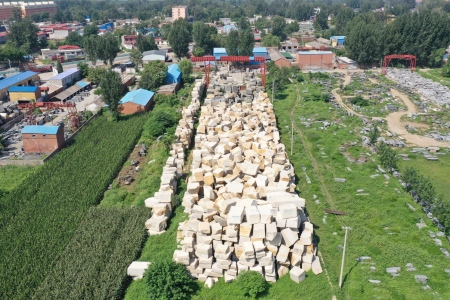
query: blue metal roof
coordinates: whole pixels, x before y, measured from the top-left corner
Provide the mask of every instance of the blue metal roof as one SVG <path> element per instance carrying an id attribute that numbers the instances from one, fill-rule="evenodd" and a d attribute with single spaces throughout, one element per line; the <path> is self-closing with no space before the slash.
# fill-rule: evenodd
<path id="1" fill-rule="evenodd" d="M 331 35 L 330 40 L 336 39 L 337 40 L 345 40 L 346 36 L 332 36 Z"/>
<path id="2" fill-rule="evenodd" d="M 166 81 L 167 79 L 167 83 L 177 83 L 181 82 L 181 72 L 178 67 L 178 64 L 173 64 L 168 66 L 168 71 Z"/>
<path id="3" fill-rule="evenodd" d="M 214 48 L 213 51 L 213 55 L 216 56 L 220 54 L 226 55 L 227 53 L 225 48 Z"/>
<path id="4" fill-rule="evenodd" d="M 330 51 L 299 51 L 298 53 L 301 55 L 307 55 L 324 54 L 331 54 L 334 52 Z"/>
<path id="5" fill-rule="evenodd" d="M 267 51 L 266 47 L 254 47 L 253 50 L 254 55 L 256 53 L 267 53 Z"/>
<path id="6" fill-rule="evenodd" d="M 24 128 L 22 130 L 22 134 L 57 134 L 59 127 L 60 126 L 52 126 L 34 125 L 27 125 L 29 126 L 24 126 Z"/>
<path id="7" fill-rule="evenodd" d="M 0 90 L 2 90 L 9 87 L 14 85 L 17 84 L 22 81 L 30 78 L 34 76 L 39 73 L 30 71 L 26 71 L 4 79 L 0 81 Z"/>
<path id="8" fill-rule="evenodd" d="M 80 81 L 76 83 L 78 85 L 84 88 L 84 87 L 88 86 L 88 83 L 83 81 Z"/>
<path id="9" fill-rule="evenodd" d="M 72 68 L 70 69 L 69 69 L 49 79 L 49 80 L 62 79 L 67 77 L 79 71 L 78 70 L 77 68 Z"/>
<path id="10" fill-rule="evenodd" d="M 139 89 L 129 92 L 121 99 L 119 103 L 122 104 L 129 102 L 135 103 L 144 106 L 146 106 L 150 100 L 151 100 L 154 95 L 154 92 L 143 89 Z"/>
<path id="11" fill-rule="evenodd" d="M 8 91 L 11 92 L 33 92 L 33 93 L 39 88 L 36 86 L 11 86 Z"/>

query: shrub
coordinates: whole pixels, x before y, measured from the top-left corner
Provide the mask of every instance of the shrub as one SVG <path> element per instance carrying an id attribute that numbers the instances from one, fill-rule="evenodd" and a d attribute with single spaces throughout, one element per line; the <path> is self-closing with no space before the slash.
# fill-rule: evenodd
<path id="1" fill-rule="evenodd" d="M 260 295 L 268 289 L 268 284 L 264 278 L 260 273 L 253 271 L 247 271 L 239 274 L 237 278 L 236 283 L 241 290 L 244 294 L 244 296 L 250 297 L 255 300 L 259 294 Z"/>
<path id="2" fill-rule="evenodd" d="M 156 138 L 162 135 L 167 132 L 167 130 L 177 124 L 178 119 L 175 115 L 170 113 L 165 110 L 155 110 L 152 115 L 148 120 L 145 125 L 145 129 L 151 137 Z"/>
<path id="3" fill-rule="evenodd" d="M 359 95 L 355 97 L 349 99 L 350 101 L 353 105 L 364 106 L 369 106 L 369 102 L 368 100 L 363 98 L 363 97 Z"/>
<path id="4" fill-rule="evenodd" d="M 170 260 L 164 260 L 160 261 L 157 261 L 151 264 L 146 272 L 145 277 L 149 299 L 162 299 L 181 300 L 189 298 L 194 291 L 195 283 L 188 273 L 185 267 Z"/>

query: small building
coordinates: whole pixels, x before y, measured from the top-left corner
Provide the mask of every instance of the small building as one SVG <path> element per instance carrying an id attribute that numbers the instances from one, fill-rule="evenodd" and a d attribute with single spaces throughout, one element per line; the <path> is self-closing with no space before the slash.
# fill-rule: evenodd
<path id="1" fill-rule="evenodd" d="M 39 87 L 37 86 L 11 86 L 8 91 L 10 97 L 10 101 L 15 102 L 37 102 L 41 97 L 41 91 Z"/>
<path id="2" fill-rule="evenodd" d="M 332 45 L 331 44 L 331 41 L 327 39 L 323 38 L 317 38 L 317 42 L 324 44 L 328 46 Z"/>
<path id="3" fill-rule="evenodd" d="M 133 91 L 129 92 L 120 100 L 121 112 L 123 114 L 132 114 L 141 112 L 148 111 L 153 101 L 154 92 L 143 89 L 138 89 Z"/>
<path id="4" fill-rule="evenodd" d="M 59 27 L 56 27 L 52 28 L 52 31 L 48 36 L 49 39 L 60 39 L 58 40 L 66 39 L 68 36 L 72 31 L 73 30 L 69 27 L 63 26 Z"/>
<path id="5" fill-rule="evenodd" d="M 161 61 L 165 62 L 167 59 L 167 55 L 166 57 L 167 50 L 163 49 L 159 50 L 154 50 L 146 51 L 142 53 L 143 59 L 142 58 L 143 63 L 147 63 L 151 61 Z"/>
<path id="6" fill-rule="evenodd" d="M 270 49 L 269 48 L 268 53 L 271 59 L 279 68 L 284 67 L 291 67 L 291 64 L 284 55 L 281 54 L 278 50 L 274 49 Z"/>
<path id="7" fill-rule="evenodd" d="M 64 132 L 64 128 L 61 126 L 52 126 L 33 125 L 29 126 L 25 126 L 22 130 L 22 136 L 24 152 L 27 153 L 43 153 L 47 154 L 51 153 L 56 150 L 61 148 L 65 145 Z"/>
<path id="8" fill-rule="evenodd" d="M 229 34 L 230 32 L 234 30 L 238 30 L 238 28 L 236 26 L 232 25 L 228 24 L 230 25 L 226 25 L 221 28 L 221 30 L 219 30 L 219 33 Z"/>
<path id="9" fill-rule="evenodd" d="M 334 65 L 334 53 L 330 51 L 299 51 L 297 54 L 297 62 L 300 69 L 305 70 L 318 70 L 333 69 Z"/>
<path id="10" fill-rule="evenodd" d="M 225 48 L 213 48 L 213 56 L 217 59 L 223 56 L 227 56 L 227 53 Z"/>
<path id="11" fill-rule="evenodd" d="M 99 31 L 113 31 L 114 29 L 114 22 L 110 21 L 112 22 L 108 22 L 101 25 L 98 25 Z"/>
<path id="12" fill-rule="evenodd" d="M 357 62 L 347 57 L 337 57 L 337 68 L 342 69 L 353 69 L 357 68 Z"/>
<path id="13" fill-rule="evenodd" d="M 71 68 L 49 79 L 48 82 L 52 84 L 61 86 L 65 89 L 72 85 L 73 84 L 80 79 L 81 75 L 81 72 L 76 68 Z"/>
<path id="14" fill-rule="evenodd" d="M 330 46 L 326 44 L 318 42 L 319 41 L 314 41 L 306 43 L 305 42 L 305 47 L 311 49 L 325 49 L 329 50 Z"/>
<path id="15" fill-rule="evenodd" d="M 40 81 L 40 79 L 38 75 L 38 73 L 30 71 L 26 71 L 6 78 L 2 80 L 0 80 L 0 100 L 6 100 L 8 97 L 8 91 L 10 87 L 15 86 L 26 86 L 39 85 Z"/>
<path id="16" fill-rule="evenodd" d="M 166 82 L 169 84 L 174 84 L 172 83 L 181 84 L 182 74 L 180 70 L 179 69 L 178 64 L 171 64 L 173 65 L 169 65 L 167 71 L 167 75 Z"/>
<path id="17" fill-rule="evenodd" d="M 49 59 L 56 60 L 57 57 L 64 57 L 65 60 L 68 60 L 80 57 L 84 59 L 85 55 L 84 49 L 79 48 L 78 46 L 66 45 L 64 46 L 60 46 L 58 50 L 44 49 L 41 50 L 43 60 L 44 59 Z"/>
<path id="18" fill-rule="evenodd" d="M 330 39 L 331 45 L 334 47 L 340 46 L 344 46 L 345 42 L 346 36 L 331 36 Z"/>
<path id="19" fill-rule="evenodd" d="M 125 48 L 129 50 L 133 49 L 135 44 L 136 44 L 137 38 L 139 36 L 135 35 L 123 35 L 121 39 L 122 45 Z"/>
<path id="20" fill-rule="evenodd" d="M 173 7 L 172 8 L 172 22 L 178 20 L 176 19 L 182 18 L 186 19 L 187 17 L 187 6 L 175 6 Z"/>

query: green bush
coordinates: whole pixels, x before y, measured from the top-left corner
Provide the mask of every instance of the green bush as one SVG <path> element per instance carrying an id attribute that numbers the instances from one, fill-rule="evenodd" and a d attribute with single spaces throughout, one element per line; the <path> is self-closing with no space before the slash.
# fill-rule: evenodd
<path id="1" fill-rule="evenodd" d="M 145 129 L 152 138 L 156 138 L 168 132 L 168 129 L 172 127 L 178 123 L 178 119 L 174 113 L 171 113 L 165 110 L 160 109 L 154 111 L 152 115 L 148 120 L 145 125 Z"/>
<path id="2" fill-rule="evenodd" d="M 195 290 L 195 283 L 194 281 L 187 272 L 185 266 L 176 263 L 170 260 L 160 260 L 162 261 L 157 261 L 151 264 L 145 274 L 145 278 L 148 290 L 149 299 L 160 299 L 181 300 L 188 299 Z"/>
<path id="3" fill-rule="evenodd" d="M 264 278 L 260 273 L 253 271 L 249 271 L 240 273 L 239 274 L 236 280 L 236 283 L 245 296 L 251 297 L 252 299 L 256 299 L 260 295 L 265 292 L 268 288 L 268 284 Z"/>
<path id="4" fill-rule="evenodd" d="M 369 106 L 369 104 L 370 104 L 368 100 L 363 98 L 363 97 L 359 95 L 355 97 L 349 99 L 350 101 L 353 105 L 364 106 Z"/>

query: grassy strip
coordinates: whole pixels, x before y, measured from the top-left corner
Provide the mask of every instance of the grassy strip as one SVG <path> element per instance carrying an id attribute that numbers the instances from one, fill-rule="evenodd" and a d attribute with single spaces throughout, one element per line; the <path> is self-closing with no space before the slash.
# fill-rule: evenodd
<path id="1" fill-rule="evenodd" d="M 25 165 L 23 166 L 7 165 L 0 167 L 0 191 L 6 192 L 10 191 L 19 186 L 25 178 L 32 174 L 36 170 L 38 169 L 38 166 L 29 166 Z M 0 193 L 1 198 L 1 192 Z"/>
<path id="2" fill-rule="evenodd" d="M 360 142 L 360 138 L 355 135 L 363 125 L 358 117 L 346 117 L 341 113 L 329 109 L 331 104 L 318 102 L 314 103 L 301 101 L 294 107 L 293 114 L 296 127 L 303 133 L 301 138 L 298 133 L 294 135 L 294 154 L 290 158 L 296 169 L 297 175 L 302 178 L 301 166 L 305 166 L 312 183 L 308 184 L 301 179 L 298 188 L 307 200 L 307 209 L 314 224 L 320 251 L 324 258 L 332 282 L 335 287 L 338 281 L 342 253 L 339 246 L 343 244 L 343 233 L 342 226 L 349 226 L 353 228 L 349 235 L 344 276 L 344 285 L 342 290 L 333 290 L 339 299 L 364 299 L 375 295 L 382 299 L 432 299 L 438 297 L 449 298 L 450 294 L 446 286 L 449 277 L 444 271 L 450 264 L 443 256 L 439 249 L 428 236 L 427 230 L 437 231 L 429 221 L 425 220 L 429 228 L 419 231 L 415 224 L 425 216 L 408 195 L 402 191 L 401 186 L 395 178 L 387 180 L 382 176 L 370 179 L 371 174 L 376 174 L 377 161 L 358 164 L 351 163 L 340 153 L 339 146 L 354 141 Z M 286 127 L 289 123 L 289 114 L 296 90 L 291 86 L 288 91 L 289 95 L 285 101 L 276 101 L 275 106 L 282 139 L 290 152 L 290 132 Z M 300 116 L 337 122 L 347 127 L 334 125 L 326 130 L 319 130 L 318 125 L 305 128 L 295 118 Z M 413 277 L 419 274 L 428 275 L 431 290 L 425 290 Z M 392 279 L 384 268 L 398 266 L 402 268 L 400 277 Z M 347 212 L 348 216 L 327 215 L 324 223 L 325 208 L 337 209 Z M 370 151 L 360 146 L 353 146 L 351 153 L 353 158 Z M 406 263 L 412 263 L 418 270 L 413 272 L 407 272 L 405 267 Z M 359 262 L 355 259 L 362 256 L 371 256 L 370 262 Z M 379 285 L 369 283 L 369 279 L 382 280 Z M 335 182 L 336 177 L 346 178 L 346 183 Z M 313 195 L 317 195 L 321 204 L 317 204 L 312 201 Z M 321 179 L 330 197 L 326 195 L 320 185 Z M 410 211 L 406 204 L 410 204 L 417 208 L 415 212 Z M 357 195 L 357 189 L 363 189 L 366 195 Z M 313 284 L 316 278 L 302 283 L 306 285 Z M 311 153 L 313 160 L 309 159 L 306 149 Z M 302 137 L 307 149 L 301 143 Z M 426 264 L 434 265 L 427 269 Z M 376 270 L 371 270 L 372 265 Z"/>
<path id="3" fill-rule="evenodd" d="M 37 290 L 33 298 L 34 299 L 119 299 L 123 293 L 123 288 L 127 281 L 126 268 L 139 254 L 146 237 L 145 231 L 142 227 L 142 223 L 148 218 L 149 211 L 143 208 L 137 208 L 131 209 L 95 207 L 90 209 L 77 231 L 71 242 L 65 250 L 51 272 Z"/>
<path id="4" fill-rule="evenodd" d="M 450 78 L 443 77 L 440 73 L 440 69 L 433 69 L 428 71 L 424 71 L 418 70 L 417 73 L 419 74 L 423 77 L 431 80 L 441 84 L 450 88 Z"/>
<path id="5" fill-rule="evenodd" d="M 128 156 L 141 132 L 146 115 L 125 118 L 118 122 L 108 122 L 106 116 L 99 116 L 77 136 L 73 144 L 59 153 L 36 172 L 23 181 L 21 187 L 14 190 L 0 203 L 1 216 L 0 221 L 0 251 L 2 258 L 0 265 L 0 288 L 3 299 L 29 299 L 47 275 L 70 241 L 89 208 L 101 199 L 106 188 L 115 176 Z"/>

